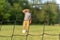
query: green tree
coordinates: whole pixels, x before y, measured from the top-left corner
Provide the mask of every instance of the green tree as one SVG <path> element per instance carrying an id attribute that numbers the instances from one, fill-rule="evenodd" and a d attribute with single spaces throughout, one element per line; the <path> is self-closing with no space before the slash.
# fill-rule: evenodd
<path id="1" fill-rule="evenodd" d="M 54 24 L 56 22 L 56 20 L 58 13 L 57 9 L 59 8 L 57 6 L 55 2 L 46 2 L 46 3 L 44 3 L 43 5 L 40 5 L 40 7 L 37 5 L 37 6 L 35 6 L 35 8 L 31 9 L 34 10 L 33 17 L 35 15 L 35 17 L 37 19 L 38 22 L 38 24 L 39 22 L 44 23 L 45 22 L 46 24 Z M 38 7 L 37 6 L 38 6 Z"/>
<path id="2" fill-rule="evenodd" d="M 10 4 L 4 0 L 0 0 L 0 16 L 3 16 L 0 18 L 2 18 L 8 20 L 9 19 L 11 10 L 10 9 Z M 3 19 L 1 19 L 1 20 L 2 20 Z"/>
<path id="3" fill-rule="evenodd" d="M 44 19 L 47 23 L 48 24 L 53 24 L 57 21 L 56 20 L 58 14 L 58 10 L 57 12 L 58 7 L 57 7 L 56 3 L 52 2 L 47 2 L 49 3 L 44 3 L 46 4 L 42 7 L 43 11 L 42 9 L 43 15 L 42 17 L 45 16 L 44 18 L 46 19 Z"/>

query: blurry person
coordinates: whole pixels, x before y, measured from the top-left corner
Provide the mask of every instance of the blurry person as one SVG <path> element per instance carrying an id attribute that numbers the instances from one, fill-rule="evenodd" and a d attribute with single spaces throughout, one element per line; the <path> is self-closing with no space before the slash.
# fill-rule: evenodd
<path id="1" fill-rule="evenodd" d="M 30 23 L 31 25 L 31 14 L 29 9 L 25 9 L 22 11 L 24 14 L 24 18 L 22 30 L 22 33 L 24 33 L 28 32 L 29 26 Z"/>

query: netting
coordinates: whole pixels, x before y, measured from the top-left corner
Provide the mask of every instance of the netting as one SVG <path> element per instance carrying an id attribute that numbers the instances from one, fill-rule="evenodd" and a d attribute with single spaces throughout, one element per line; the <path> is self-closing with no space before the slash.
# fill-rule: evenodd
<path id="1" fill-rule="evenodd" d="M 23 27 L 21 26 L 20 25 L 18 26 L 18 25 L 16 25 L 17 16 L 14 23 L 14 25 L 11 26 L 10 24 L 10 27 L 8 27 L 9 25 L 3 25 L 3 18 L 2 21 L 0 22 L 0 40 L 60 40 L 60 33 L 59 33 L 60 32 L 59 29 L 60 28 L 59 25 L 58 26 L 53 26 L 52 28 L 50 25 L 48 28 L 47 25 L 45 25 L 46 22 L 44 22 L 43 26 L 39 25 L 39 27 L 36 27 L 37 25 L 34 25 L 35 27 L 32 26 L 32 27 L 31 26 L 29 27 L 29 31 L 27 32 L 27 34 L 22 34 L 21 32 L 18 32 L 22 30 L 22 28 L 19 27 Z M 38 6 L 45 5 L 45 4 L 34 4 L 32 5 L 32 8 L 34 5 L 38 5 Z M 35 12 L 35 10 L 33 10 L 33 14 Z M 33 31 L 32 30 L 35 28 L 36 30 Z M 56 4 L 56 5 L 60 5 L 60 4 Z M 43 19 L 46 20 L 46 18 Z M 60 18 L 57 19 L 60 20 Z M 7 28 L 6 30 L 5 28 Z M 56 28 L 58 28 L 57 30 Z M 6 32 L 6 35 L 5 35 Z M 10 27 L 12 27 L 10 28 Z M 2 30 L 4 30 L 2 31 Z M 58 10 L 59 11 L 59 10 Z M 48 13 L 48 12 L 47 13 Z M 48 14 L 49 15 L 49 14 Z M 59 22 L 59 21 L 58 21 Z M 7 28 L 8 27 L 8 28 Z M 35 27 L 36 27 L 36 28 Z M 31 29 L 32 28 L 32 29 Z M 38 28 L 38 29 L 37 29 Z M 32 31 L 32 32 L 31 31 Z M 56 32 L 56 33 L 55 33 Z"/>
<path id="2" fill-rule="evenodd" d="M 3 27 L 5 27 L 5 28 L 8 27 L 6 25 L 2 26 L 1 31 L 0 31 L 0 40 L 34 40 L 35 39 L 35 40 L 38 39 L 38 40 L 54 40 L 55 39 L 55 40 L 60 40 L 60 34 L 58 34 L 59 32 L 58 33 L 55 33 L 51 30 L 51 33 L 49 33 L 49 30 L 48 33 L 46 32 L 47 31 L 46 28 L 48 28 L 45 26 L 45 27 L 42 27 L 42 30 L 41 31 L 43 32 L 41 34 L 39 34 L 40 33 L 35 30 L 37 34 L 35 34 L 34 30 L 33 33 L 30 33 L 31 31 L 30 32 L 27 32 L 27 34 L 23 34 L 21 33 L 21 30 L 17 29 L 17 31 L 16 31 L 16 28 L 18 27 L 18 25 L 16 26 L 16 25 L 12 26 L 12 30 L 10 29 L 9 28 L 5 29 L 5 31 L 4 31 Z M 13 31 L 11 33 L 9 33 L 9 31 Z M 17 31 L 20 31 L 20 33 L 17 32 Z M 47 38 L 45 39 L 45 37 Z M 33 38 L 36 37 L 36 38 Z M 7 38 L 7 39 L 4 39 Z M 3 32 L 2 31 L 3 30 Z M 1 33 L 3 33 L 1 34 Z M 9 34 L 11 34 L 9 35 Z M 50 37 L 52 37 L 50 38 Z M 9 25 L 8 25 L 9 26 Z M 45 28 L 46 27 L 46 28 Z M 56 27 L 57 28 L 57 27 Z M 8 29 L 9 29 L 9 30 Z M 54 29 L 53 29 L 54 30 Z M 8 31 L 8 32 L 7 32 Z M 56 31 L 57 32 L 57 31 Z M 52 33 L 53 32 L 53 33 Z"/>

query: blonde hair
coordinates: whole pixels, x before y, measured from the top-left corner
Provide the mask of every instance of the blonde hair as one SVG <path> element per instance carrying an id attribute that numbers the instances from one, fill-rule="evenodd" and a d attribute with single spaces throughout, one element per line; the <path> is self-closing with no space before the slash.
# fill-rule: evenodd
<path id="1" fill-rule="evenodd" d="M 28 9 L 24 9 L 23 12 L 30 12 L 30 10 Z"/>

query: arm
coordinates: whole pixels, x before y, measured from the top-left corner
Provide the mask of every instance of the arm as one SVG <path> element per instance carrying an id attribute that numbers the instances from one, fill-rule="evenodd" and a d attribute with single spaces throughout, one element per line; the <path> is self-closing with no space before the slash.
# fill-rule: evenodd
<path id="1" fill-rule="evenodd" d="M 22 10 L 23 13 L 25 13 L 25 10 Z"/>
<path id="2" fill-rule="evenodd" d="M 31 15 L 30 17 L 29 24 L 31 24 L 32 20 Z"/>

